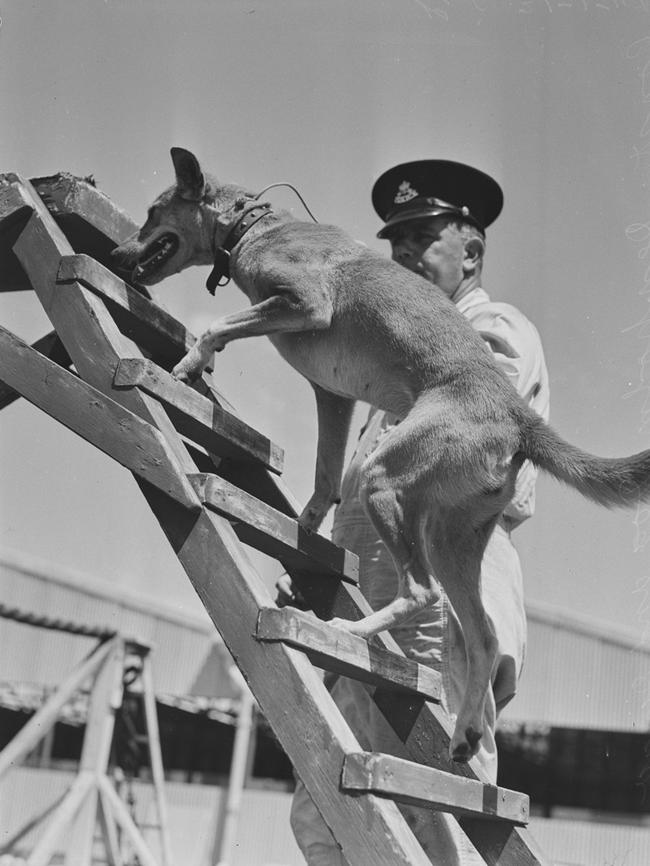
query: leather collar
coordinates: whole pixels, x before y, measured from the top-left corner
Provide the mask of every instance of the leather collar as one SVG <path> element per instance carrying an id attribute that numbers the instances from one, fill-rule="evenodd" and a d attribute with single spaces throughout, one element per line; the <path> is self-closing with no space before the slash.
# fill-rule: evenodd
<path id="1" fill-rule="evenodd" d="M 230 254 L 232 250 L 251 227 L 261 219 L 273 212 L 270 203 L 262 203 L 249 209 L 232 221 L 228 228 L 226 236 L 221 246 L 216 248 L 213 268 L 206 282 L 206 287 L 211 295 L 215 295 L 216 287 L 226 285 L 230 279 Z"/>

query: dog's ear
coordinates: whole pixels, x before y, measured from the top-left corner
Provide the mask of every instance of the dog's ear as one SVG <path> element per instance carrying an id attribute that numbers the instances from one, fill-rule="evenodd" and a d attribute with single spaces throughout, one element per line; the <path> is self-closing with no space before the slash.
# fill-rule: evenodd
<path id="1" fill-rule="evenodd" d="M 199 201 L 203 196 L 205 189 L 205 180 L 199 162 L 191 152 L 182 148 L 174 147 L 170 149 L 172 160 L 175 168 L 178 194 L 183 198 L 193 201 Z"/>

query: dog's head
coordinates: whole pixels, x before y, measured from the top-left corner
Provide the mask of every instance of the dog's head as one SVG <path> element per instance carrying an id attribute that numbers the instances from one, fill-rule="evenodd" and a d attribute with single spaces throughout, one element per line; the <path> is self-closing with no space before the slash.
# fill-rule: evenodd
<path id="1" fill-rule="evenodd" d="M 119 268 L 130 273 L 133 281 L 146 285 L 154 284 L 193 265 L 209 265 L 213 263 L 216 248 L 221 244 L 233 219 L 246 203 L 256 198 L 253 193 L 233 184 L 221 184 L 214 177 L 204 174 L 195 156 L 189 151 L 177 147 L 170 149 L 176 175 L 176 183 L 161 194 L 149 208 L 146 222 L 137 232 L 112 251 L 113 260 Z"/>

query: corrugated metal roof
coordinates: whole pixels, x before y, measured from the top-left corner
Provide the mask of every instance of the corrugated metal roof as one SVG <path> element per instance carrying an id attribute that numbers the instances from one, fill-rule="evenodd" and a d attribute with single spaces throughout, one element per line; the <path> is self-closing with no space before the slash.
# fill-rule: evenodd
<path id="1" fill-rule="evenodd" d="M 40 616 L 61 619 L 83 625 L 114 629 L 128 638 L 138 639 L 152 646 L 152 664 L 155 690 L 160 694 L 218 697 L 237 697 L 240 689 L 230 674 L 234 664 L 209 618 L 188 616 L 145 596 L 72 572 L 54 568 L 30 557 L 1 553 L 0 558 L 0 594 L 5 605 Z M 95 645 L 97 639 L 39 628 L 0 618 L 0 681 L 21 681 L 55 686 Z"/>
<path id="2" fill-rule="evenodd" d="M 560 726 L 638 731 L 650 730 L 650 642 L 632 638 L 610 624 L 570 614 L 547 605 L 528 602 L 529 633 L 527 659 L 517 698 L 504 710 L 503 719 Z M 118 628 L 127 636 L 140 638 L 154 645 L 152 658 L 157 692 L 175 695 L 235 696 L 229 672 L 231 660 L 208 617 L 190 617 L 148 597 L 24 557 L 0 554 L 0 590 L 3 602 L 36 614 L 56 616 L 88 625 Z M 94 640 L 19 625 L 0 618 L 0 680 L 56 684 L 89 650 Z"/>

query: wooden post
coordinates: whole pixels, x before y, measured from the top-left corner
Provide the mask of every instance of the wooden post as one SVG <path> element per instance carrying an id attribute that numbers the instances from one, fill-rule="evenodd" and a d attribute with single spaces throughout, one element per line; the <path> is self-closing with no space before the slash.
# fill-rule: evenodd
<path id="1" fill-rule="evenodd" d="M 28 866 L 47 866 L 54 852 L 54 848 L 60 836 L 73 819 L 89 792 L 94 789 L 95 779 L 91 772 L 87 771 L 78 775 L 54 814 L 43 835 L 32 851 L 27 860 Z"/>
<path id="2" fill-rule="evenodd" d="M 142 674 L 143 698 L 150 760 L 161 842 L 161 849 L 163 866 L 171 866 L 171 850 L 166 802 L 164 794 L 164 772 L 156 707 L 150 656 L 147 651 L 142 658 Z"/>
<path id="3" fill-rule="evenodd" d="M 117 830 L 116 822 L 105 793 L 99 790 L 99 812 L 103 838 L 108 862 L 110 866 L 123 866 Z"/>
<path id="4" fill-rule="evenodd" d="M 114 710 L 121 705 L 124 650 L 124 641 L 119 638 L 114 638 L 110 652 L 99 672 L 90 697 L 79 772 L 89 772 L 95 780 L 107 772 L 114 726 Z M 98 793 L 96 784 L 94 784 L 78 813 L 66 850 L 65 866 L 90 866 L 92 859 L 92 847 L 97 820 L 98 802 Z"/>
<path id="5" fill-rule="evenodd" d="M 56 722 L 61 709 L 73 694 L 100 666 L 113 649 L 113 642 L 100 645 L 74 670 L 29 721 L 0 753 L 0 777 L 10 768 L 19 764 Z"/>
<path id="6" fill-rule="evenodd" d="M 231 763 L 226 803 L 217 849 L 217 857 L 216 866 L 231 866 L 231 860 L 233 853 L 248 765 L 255 703 L 254 699 L 248 688 L 243 685 L 239 706 L 233 752 Z"/>
<path id="7" fill-rule="evenodd" d="M 101 776 L 98 780 L 99 791 L 104 795 L 106 803 L 132 845 L 142 866 L 159 866 L 149 849 L 144 842 L 124 803 L 117 794 L 106 776 Z"/>

